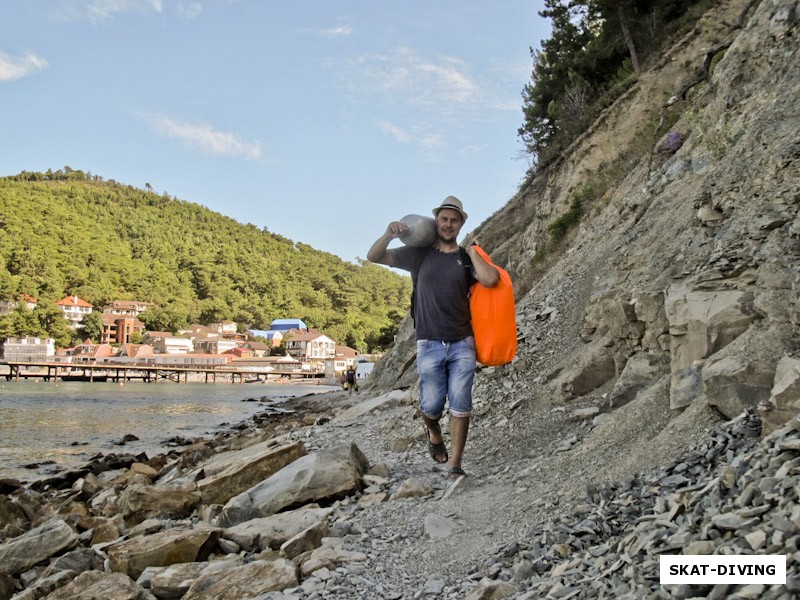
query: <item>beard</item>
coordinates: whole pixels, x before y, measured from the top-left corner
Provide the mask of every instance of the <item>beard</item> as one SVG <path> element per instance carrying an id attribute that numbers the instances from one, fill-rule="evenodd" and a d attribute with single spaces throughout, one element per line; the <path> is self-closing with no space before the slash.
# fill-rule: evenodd
<path id="1" fill-rule="evenodd" d="M 458 235 L 458 231 L 454 231 L 446 232 L 440 229 L 437 229 L 437 236 L 440 242 L 447 243 L 452 243 L 456 240 Z"/>

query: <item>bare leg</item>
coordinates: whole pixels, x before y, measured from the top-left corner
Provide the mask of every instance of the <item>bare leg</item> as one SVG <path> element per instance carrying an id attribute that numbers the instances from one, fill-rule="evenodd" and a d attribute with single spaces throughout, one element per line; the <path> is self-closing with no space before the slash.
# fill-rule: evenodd
<path id="1" fill-rule="evenodd" d="M 439 444 L 443 443 L 443 437 L 440 425 L 438 420 L 435 420 L 420 412 L 420 414 L 427 427 L 427 434 L 431 443 L 434 444 Z M 446 453 L 436 454 L 433 458 L 438 462 L 447 462 L 447 454 Z"/>
<path id="2" fill-rule="evenodd" d="M 462 456 L 465 446 L 469 428 L 469 423 L 470 417 L 464 417 L 450 416 L 450 423 L 451 449 L 451 455 L 449 463 L 450 468 L 461 467 Z"/>

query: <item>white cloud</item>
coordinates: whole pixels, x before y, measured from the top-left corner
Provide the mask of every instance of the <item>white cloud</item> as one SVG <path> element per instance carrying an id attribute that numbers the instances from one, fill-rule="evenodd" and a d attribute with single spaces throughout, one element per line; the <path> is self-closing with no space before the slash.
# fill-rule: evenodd
<path id="1" fill-rule="evenodd" d="M 203 12 L 204 8 L 201 2 L 180 2 L 178 6 L 178 11 L 181 16 L 186 19 L 194 19 L 200 16 Z"/>
<path id="2" fill-rule="evenodd" d="M 353 30 L 350 26 L 341 25 L 322 30 L 318 33 L 326 37 L 338 38 L 336 37 L 346 37 L 352 34 Z"/>
<path id="3" fill-rule="evenodd" d="M 306 29 L 300 30 L 304 33 L 326 38 L 342 38 L 350 36 L 353 32 L 353 27 L 346 25 L 338 25 L 323 29 Z"/>
<path id="4" fill-rule="evenodd" d="M 152 11 L 158 13 L 163 13 L 163 5 L 162 0 L 92 0 L 87 7 L 87 12 L 91 21 L 96 23 L 106 21 L 114 18 L 117 14 L 135 11 L 144 12 L 148 12 Z"/>
<path id="5" fill-rule="evenodd" d="M 248 141 L 235 134 L 217 130 L 207 124 L 186 122 L 164 115 L 145 115 L 146 119 L 160 135 L 182 141 L 187 147 L 207 154 L 231 156 L 254 160 L 262 158 L 262 148 L 260 142 Z"/>
<path id="6" fill-rule="evenodd" d="M 394 53 L 365 56 L 352 63 L 349 73 L 351 91 L 382 95 L 387 102 L 400 102 L 436 110 L 448 114 L 458 107 L 464 108 L 479 102 L 483 96 L 480 87 L 470 76 L 468 66 L 464 61 L 456 57 L 442 55 L 435 58 L 428 58 L 406 48 L 399 48 Z"/>
<path id="7" fill-rule="evenodd" d="M 400 47 L 389 53 L 363 55 L 345 65 L 342 70 L 345 86 L 358 103 L 377 115 L 375 120 L 378 128 L 398 143 L 417 149 L 426 160 L 439 161 L 455 153 L 461 156 L 474 155 L 486 150 L 472 140 L 471 127 L 477 125 L 483 127 L 519 110 L 519 102 L 512 103 L 506 99 L 507 68 L 495 64 L 481 71 L 460 57 L 444 54 L 428 55 L 407 47 Z"/>
<path id="8" fill-rule="evenodd" d="M 411 143 L 411 136 L 404 130 L 388 122 L 379 122 L 378 127 L 397 141 L 403 143 Z"/>
<path id="9" fill-rule="evenodd" d="M 447 150 L 447 143 L 444 137 L 440 132 L 432 131 L 424 125 L 414 125 L 404 128 L 385 121 L 382 121 L 377 124 L 382 131 L 400 143 L 415 147 L 420 150 L 425 158 L 432 161 L 438 161 L 441 157 L 442 153 Z"/>
<path id="10" fill-rule="evenodd" d="M 486 144 L 479 144 L 481 145 L 473 144 L 469 144 L 460 149 L 458 153 L 461 156 L 466 156 L 480 153 L 486 150 L 489 146 Z"/>
<path id="11" fill-rule="evenodd" d="M 0 82 L 11 81 L 25 77 L 47 68 L 49 64 L 45 59 L 30 53 L 23 56 L 13 56 L 0 51 Z"/>

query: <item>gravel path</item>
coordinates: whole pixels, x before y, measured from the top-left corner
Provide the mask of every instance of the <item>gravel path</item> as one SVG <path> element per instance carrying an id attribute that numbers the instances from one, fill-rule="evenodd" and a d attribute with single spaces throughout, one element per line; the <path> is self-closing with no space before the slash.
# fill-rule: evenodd
<path id="1" fill-rule="evenodd" d="M 463 597 L 484 577 L 498 578 L 502 556 L 531 541 L 530 531 L 559 515 L 569 514 L 590 498 L 586 491 L 634 476 L 647 468 L 653 469 L 678 457 L 691 443 L 702 438 L 719 420 L 712 414 L 685 414 L 662 435 L 657 435 L 669 421 L 669 414 L 658 415 L 653 406 L 633 404 L 615 411 L 615 422 L 624 423 L 626 419 L 639 425 L 632 430 L 617 424 L 576 417 L 583 409 L 596 407 L 591 398 L 565 406 L 548 401 L 546 386 L 526 385 L 524 396 L 511 403 L 477 398 L 477 414 L 473 419 L 464 462 L 468 476 L 451 483 L 445 467 L 434 463 L 428 454 L 422 425 L 409 391 L 404 401 L 390 404 L 353 420 L 317 419 L 321 423 L 293 433 L 310 451 L 355 443 L 367 457 L 379 481 L 360 496 L 338 501 L 334 529 L 344 534 L 343 548 L 367 554 L 366 563 L 350 563 L 331 575 L 335 581 L 318 581 L 312 576 L 297 590 L 266 596 L 272 598 L 374 598 Z M 312 411 L 334 414 L 360 402 L 368 401 L 378 393 L 360 392 L 351 396 L 337 392 L 310 399 Z M 391 497 L 406 480 L 416 480 L 418 486 L 431 486 L 430 495 L 364 504 L 364 496 L 383 493 Z M 500 369 L 481 372 L 476 390 L 499 386 L 509 374 Z M 668 434 L 677 426 L 680 436 Z M 640 440 L 650 437 L 644 450 Z M 642 428 L 643 420 L 652 426 Z"/>

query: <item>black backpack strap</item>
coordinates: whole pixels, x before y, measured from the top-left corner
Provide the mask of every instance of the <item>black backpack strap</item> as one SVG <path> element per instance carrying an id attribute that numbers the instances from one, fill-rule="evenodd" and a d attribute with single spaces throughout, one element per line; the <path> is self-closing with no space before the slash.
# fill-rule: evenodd
<path id="1" fill-rule="evenodd" d="M 459 251 L 464 265 L 466 270 L 470 270 L 473 266 L 469 255 L 464 247 L 459 246 Z"/>

